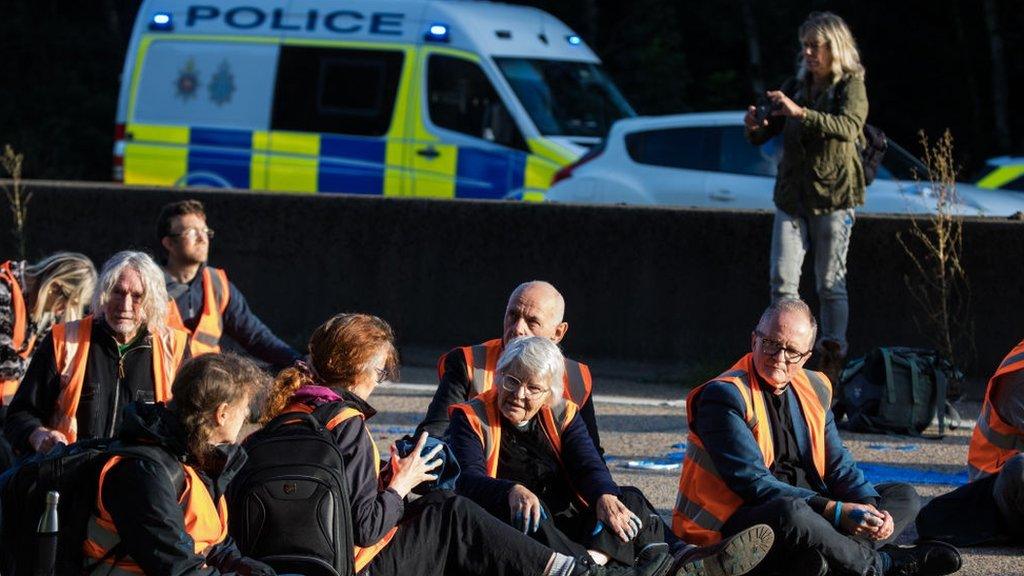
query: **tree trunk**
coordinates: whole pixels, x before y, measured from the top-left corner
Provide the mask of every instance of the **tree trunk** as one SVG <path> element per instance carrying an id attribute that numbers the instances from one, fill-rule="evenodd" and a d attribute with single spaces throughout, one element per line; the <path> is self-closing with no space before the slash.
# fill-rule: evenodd
<path id="1" fill-rule="evenodd" d="M 984 0 L 983 5 L 986 27 L 989 39 L 991 66 L 992 93 L 996 140 L 1000 151 L 1004 152 L 1010 148 L 1008 101 L 1008 85 L 1003 50 L 1003 39 L 999 25 L 998 10 L 995 0 Z"/>
<path id="2" fill-rule="evenodd" d="M 765 93 L 765 86 L 759 38 L 757 31 L 757 25 L 751 0 L 740 0 L 741 16 L 747 44 L 749 59 L 749 71 L 751 86 L 756 97 L 762 97 Z"/>

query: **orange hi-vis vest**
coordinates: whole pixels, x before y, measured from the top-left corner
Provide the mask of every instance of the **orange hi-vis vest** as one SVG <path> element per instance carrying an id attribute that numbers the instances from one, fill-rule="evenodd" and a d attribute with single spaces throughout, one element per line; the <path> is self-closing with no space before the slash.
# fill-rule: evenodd
<path id="1" fill-rule="evenodd" d="M 492 478 L 497 478 L 501 439 L 501 416 L 499 406 L 498 388 L 492 388 L 478 395 L 468 402 L 455 404 L 449 407 L 449 416 L 456 411 L 464 413 L 470 425 L 480 441 L 484 452 L 486 474 Z M 578 412 L 578 406 L 571 400 L 566 400 L 562 409 L 557 414 L 547 405 L 543 406 L 537 414 L 541 428 L 553 447 L 555 453 L 561 464 L 561 436 Z M 576 498 L 586 507 L 587 503 L 577 491 Z"/>
<path id="2" fill-rule="evenodd" d="M 228 305 L 230 294 L 229 284 L 226 274 L 223 270 L 207 266 L 202 270 L 203 306 L 199 321 L 194 331 L 189 331 L 185 326 L 175 300 L 171 299 L 168 306 L 167 325 L 186 332 L 192 336 L 190 348 L 193 357 L 209 353 L 216 353 L 220 352 L 219 342 L 223 334 L 223 315 Z"/>
<path id="3" fill-rule="evenodd" d="M 989 381 L 986 390 L 984 402 L 970 442 L 968 456 L 968 468 L 970 481 L 974 481 L 999 472 L 1007 460 L 1024 450 L 1024 431 L 1008 424 L 999 415 L 992 404 L 991 395 L 994 387 L 1003 376 L 1024 369 L 1024 341 L 1020 341 L 1003 360 Z"/>
<path id="4" fill-rule="evenodd" d="M 714 544 L 721 540 L 721 527 L 743 503 L 742 499 L 729 488 L 719 475 L 711 458 L 694 428 L 695 415 L 699 407 L 698 397 L 704 387 L 713 382 L 725 383 L 736 387 L 745 403 L 745 419 L 762 453 L 764 466 L 770 467 L 774 461 L 774 447 L 764 399 L 756 376 L 752 355 L 748 353 L 725 373 L 691 391 L 687 398 L 687 420 L 689 428 L 687 447 L 680 478 L 672 526 L 674 533 L 688 543 L 704 546 Z M 802 370 L 791 383 L 800 405 L 808 430 L 814 467 L 821 478 L 825 478 L 825 425 L 827 413 L 830 407 L 832 390 L 827 378 L 820 373 Z"/>
<path id="5" fill-rule="evenodd" d="M 503 350 L 502 339 L 493 339 L 478 345 L 459 348 L 464 356 L 467 368 L 467 373 L 471 387 L 468 397 L 470 399 L 492 388 L 498 360 Z M 592 390 L 592 379 L 588 365 L 565 358 L 565 374 L 563 380 L 563 397 L 579 406 L 585 404 L 590 397 Z M 442 376 L 445 355 L 438 362 L 438 377 Z"/>
<path id="6" fill-rule="evenodd" d="M 228 533 L 228 521 L 226 500 L 223 495 L 215 502 L 202 480 L 191 466 L 182 464 L 184 470 L 185 488 L 178 501 L 182 509 L 185 530 L 194 542 L 194 553 L 205 556 L 212 547 L 224 541 Z M 86 529 L 86 539 L 82 546 L 86 566 L 100 563 L 93 572 L 106 576 L 123 576 L 143 574 L 142 570 L 129 555 L 116 560 L 113 556 L 105 558 L 109 551 L 121 541 L 117 528 L 103 503 L 103 486 L 107 473 L 124 458 L 113 455 L 102 468 L 99 476 L 96 506 L 98 513 L 91 517 Z"/>
<path id="7" fill-rule="evenodd" d="M 80 320 L 53 326 L 52 333 L 56 370 L 59 375 L 61 388 L 58 398 L 51 428 L 63 433 L 71 444 L 77 440 L 77 412 L 83 388 L 92 331 L 93 317 L 89 315 Z M 152 359 L 155 401 L 166 402 L 170 399 L 172 382 L 184 356 L 188 334 L 169 327 L 163 336 L 151 335 L 153 348 Z"/>
<path id="8" fill-rule="evenodd" d="M 23 293 L 20 285 L 12 270 L 12 261 L 7 261 L 0 265 L 0 280 L 8 285 L 11 296 L 11 300 L 13 320 L 13 328 L 11 338 L 11 345 L 23 359 L 30 358 L 35 346 L 35 335 L 28 336 L 28 316 Z M 9 405 L 20 384 L 20 380 L 0 380 L 0 406 Z"/>
<path id="9" fill-rule="evenodd" d="M 356 573 L 360 572 L 389 544 L 396 534 L 398 525 L 390 529 L 380 540 L 368 547 L 353 546 L 354 569 Z M 326 429 L 331 430 L 351 418 L 356 417 L 365 419 L 365 415 L 354 407 L 345 407 L 325 424 Z M 375 465 L 375 472 L 378 479 L 380 474 L 380 452 L 367 426 L 365 429 L 373 450 L 373 461 Z M 288 404 L 282 412 L 284 414 L 291 412 L 298 412 L 312 414 L 314 409 L 310 406 L 300 402 Z"/>

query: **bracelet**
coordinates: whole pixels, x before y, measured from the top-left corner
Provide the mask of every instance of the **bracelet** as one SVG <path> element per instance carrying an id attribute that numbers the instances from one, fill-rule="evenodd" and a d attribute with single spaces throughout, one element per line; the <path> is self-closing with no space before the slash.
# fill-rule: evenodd
<path id="1" fill-rule="evenodd" d="M 842 510 L 842 502 L 837 501 L 836 503 L 834 516 L 833 523 L 834 527 L 838 529 L 840 525 L 841 514 Z"/>

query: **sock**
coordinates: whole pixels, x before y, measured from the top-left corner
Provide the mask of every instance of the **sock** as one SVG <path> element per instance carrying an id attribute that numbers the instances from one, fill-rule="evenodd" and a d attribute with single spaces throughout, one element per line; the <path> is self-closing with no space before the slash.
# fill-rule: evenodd
<path id="1" fill-rule="evenodd" d="M 893 563 L 892 558 L 889 553 L 885 552 L 878 552 L 881 563 L 882 569 L 883 574 L 887 574 L 891 571 L 893 567 Z"/>
<path id="2" fill-rule="evenodd" d="M 542 576 L 571 576 L 575 568 L 576 561 L 575 558 L 555 552 L 553 553 L 547 569 Z"/>
<path id="3" fill-rule="evenodd" d="M 588 549 L 587 552 L 591 557 L 596 565 L 602 566 L 606 565 L 610 559 L 609 556 L 599 551 L 593 550 Z"/>

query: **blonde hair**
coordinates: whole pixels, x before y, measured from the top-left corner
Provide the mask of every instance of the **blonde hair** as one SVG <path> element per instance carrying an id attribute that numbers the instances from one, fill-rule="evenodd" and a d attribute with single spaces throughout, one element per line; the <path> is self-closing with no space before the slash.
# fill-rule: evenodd
<path id="1" fill-rule="evenodd" d="M 97 274 L 92 261 L 83 254 L 70 252 L 58 252 L 24 268 L 26 284 L 31 289 L 34 300 L 28 313 L 34 323 L 41 328 L 55 322 L 70 322 L 81 318 L 86 305 L 91 299 L 96 286 Z M 53 312 L 62 308 L 62 312 L 58 315 Z"/>
<path id="2" fill-rule="evenodd" d="M 109 300 L 114 287 L 124 270 L 130 267 L 138 273 L 143 285 L 142 309 L 145 323 L 150 332 L 156 335 L 163 335 L 166 330 L 166 318 L 168 307 L 168 297 L 162 271 L 152 258 L 144 252 L 130 251 L 122 251 L 114 255 L 103 265 L 98 282 L 100 289 L 93 294 L 92 309 L 96 318 L 104 318 L 104 306 Z"/>
<path id="3" fill-rule="evenodd" d="M 387 322 L 380 318 L 369 314 L 344 313 L 336 315 L 317 328 L 311 336 L 308 344 L 309 364 L 299 363 L 280 372 L 275 379 L 261 415 L 261 423 L 268 422 L 283 411 L 294 394 L 302 385 L 318 385 L 344 390 L 356 386 L 359 377 L 372 368 L 371 361 L 380 353 L 385 353 L 385 369 L 392 380 L 398 377 L 399 359 L 393 330 Z"/>
<path id="4" fill-rule="evenodd" d="M 830 51 L 832 62 L 832 74 L 831 81 L 833 85 L 846 77 L 863 79 L 867 73 L 861 62 L 856 42 L 846 22 L 839 16 L 830 12 L 812 12 L 800 27 L 798 34 L 798 39 L 801 43 L 808 39 L 815 39 L 823 41 Z M 798 78 L 805 80 L 809 74 L 801 49 L 798 59 Z"/>

